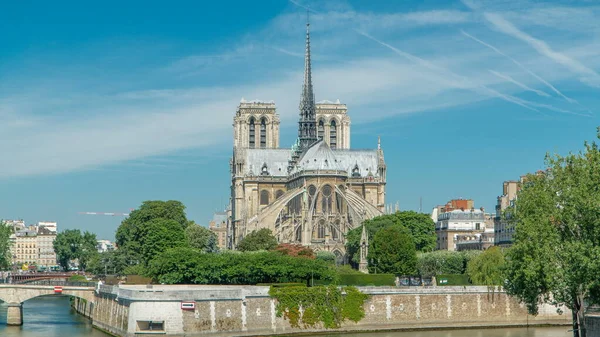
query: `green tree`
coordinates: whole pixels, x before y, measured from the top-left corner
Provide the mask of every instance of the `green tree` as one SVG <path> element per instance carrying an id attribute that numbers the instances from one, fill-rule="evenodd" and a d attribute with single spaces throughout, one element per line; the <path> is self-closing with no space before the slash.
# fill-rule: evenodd
<path id="1" fill-rule="evenodd" d="M 440 250 L 426 253 L 419 253 L 417 256 L 417 268 L 420 275 L 423 276 L 428 277 L 445 274 L 462 274 L 466 273 L 466 269 L 469 261 L 481 254 L 481 251 L 463 251 L 459 252 Z"/>
<path id="2" fill-rule="evenodd" d="M 409 230 L 415 244 L 416 251 L 425 252 L 432 251 L 435 247 L 436 242 L 435 229 L 435 225 L 429 215 L 412 211 L 400 211 L 395 213 L 379 216 L 364 222 L 370 240 L 372 240 L 377 232 L 382 229 L 392 226 L 402 226 Z M 362 226 L 358 226 L 347 233 L 346 240 L 346 244 L 347 252 L 350 257 L 351 264 L 357 267 L 360 257 L 359 251 L 360 249 L 360 242 L 362 231 Z"/>
<path id="3" fill-rule="evenodd" d="M 175 221 L 162 218 L 158 218 L 146 222 L 144 227 L 140 231 L 140 237 L 139 241 L 140 245 L 140 254 L 143 265 L 147 265 L 151 260 L 164 251 L 170 248 L 181 247 L 187 246 L 187 242 L 184 230 L 181 225 L 181 224 Z"/>
<path id="4" fill-rule="evenodd" d="M 525 303 L 530 313 L 537 314 L 539 303 L 565 304 L 573 313 L 573 328 L 575 336 L 585 336 L 584 323 L 584 303 L 600 303 L 600 282 L 598 278 L 600 271 L 600 188 L 600 150 L 595 142 L 586 142 L 584 150 L 578 153 L 571 153 L 566 156 L 546 155 L 547 171 L 528 176 L 513 206 L 506 211 L 505 216 L 515 227 L 513 246 L 507 251 L 507 281 L 505 287 L 508 293 L 516 296 Z M 597 136 L 600 138 L 600 127 Z"/>
<path id="5" fill-rule="evenodd" d="M 263 229 L 253 231 L 242 239 L 237 246 L 238 251 L 248 251 L 267 250 L 271 250 L 277 248 L 277 239 L 273 235 L 270 229 L 262 228 Z"/>
<path id="6" fill-rule="evenodd" d="M 505 259 L 504 254 L 501 248 L 496 246 L 488 249 L 469 261 L 467 267 L 467 274 L 474 285 L 484 285 L 489 287 L 502 286 L 505 280 L 503 270 L 505 263 Z"/>
<path id="7" fill-rule="evenodd" d="M 414 212 L 416 211 L 400 211 L 392 214 L 396 218 L 396 222 L 408 229 L 414 241 L 416 250 L 422 252 L 434 251 L 436 245 L 435 224 L 429 214 Z"/>
<path id="8" fill-rule="evenodd" d="M 391 226 L 380 230 L 376 233 L 369 251 L 369 261 L 373 261 L 369 265 L 369 272 L 408 274 L 412 274 L 416 273 L 416 264 L 417 260 L 416 255 L 415 245 L 412 237 L 407 229 L 400 226 Z"/>
<path id="9" fill-rule="evenodd" d="M 6 269 L 10 267 L 12 263 L 10 235 L 13 233 L 13 229 L 4 222 L 0 220 L 0 269 Z"/>
<path id="10" fill-rule="evenodd" d="M 85 270 L 88 261 L 97 253 L 96 248 L 96 235 L 87 231 L 83 233 L 77 229 L 70 229 L 57 234 L 53 244 L 54 250 L 57 256 L 57 260 L 60 266 L 65 270 L 69 270 L 69 263 L 74 260 L 78 260 L 82 270 Z"/>
<path id="11" fill-rule="evenodd" d="M 147 223 L 153 220 L 159 219 L 170 220 L 174 221 L 180 225 L 182 232 L 191 222 L 186 219 L 185 207 L 181 202 L 171 200 L 169 201 L 146 201 L 137 209 L 132 211 L 127 218 L 123 220 L 116 233 L 116 242 L 128 265 L 133 266 L 140 264 L 145 264 L 149 261 L 144 261 L 141 255 L 142 251 L 142 236 L 148 232 L 144 230 Z"/>
<path id="12" fill-rule="evenodd" d="M 217 240 L 217 235 L 205 227 L 192 223 L 185 230 L 185 235 L 189 246 L 203 251 L 213 253 L 218 251 Z"/>
<path id="13" fill-rule="evenodd" d="M 125 257 L 120 250 L 116 250 L 99 253 L 92 257 L 88 263 L 86 270 L 96 275 L 123 275 L 123 272 L 127 265 Z"/>
<path id="14" fill-rule="evenodd" d="M 169 284 L 247 284 L 293 282 L 302 281 L 309 284 L 311 280 L 325 279 L 326 280 L 333 280 L 335 272 L 328 264 L 322 261 L 286 255 L 273 251 L 239 252 L 204 253 L 196 249 L 187 247 L 170 249 L 163 252 L 151 261 L 146 274 L 159 282 Z"/>

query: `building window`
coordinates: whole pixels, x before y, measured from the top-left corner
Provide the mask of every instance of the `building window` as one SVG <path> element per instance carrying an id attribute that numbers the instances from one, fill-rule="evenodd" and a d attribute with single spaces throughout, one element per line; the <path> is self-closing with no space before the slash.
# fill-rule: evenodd
<path id="1" fill-rule="evenodd" d="M 325 213 L 330 213 L 332 210 L 332 190 L 331 186 L 327 185 L 325 185 L 322 189 L 322 212 Z"/>
<path id="2" fill-rule="evenodd" d="M 249 147 L 251 148 L 255 148 L 255 122 L 254 118 L 252 118 L 250 119 L 249 132 Z"/>
<path id="3" fill-rule="evenodd" d="M 330 124 L 330 142 L 329 144 L 332 149 L 336 149 L 337 147 L 337 129 L 335 120 L 332 120 Z"/>
<path id="4" fill-rule="evenodd" d="M 476 223 L 476 230 L 480 230 L 480 223 Z"/>
<path id="5" fill-rule="evenodd" d="M 260 148 L 266 148 L 266 119 L 264 118 L 261 119 L 260 130 Z"/>
<path id="6" fill-rule="evenodd" d="M 324 138 L 324 124 L 323 120 L 320 120 L 318 126 L 318 139 L 321 140 Z"/>
<path id="7" fill-rule="evenodd" d="M 269 192 L 266 190 L 262 190 L 260 194 L 260 205 L 268 205 L 269 203 Z"/>
<path id="8" fill-rule="evenodd" d="M 148 331 L 163 332 L 165 331 L 164 326 L 164 321 L 136 321 L 137 325 L 137 331 Z"/>
<path id="9" fill-rule="evenodd" d="M 278 190 L 277 192 L 276 190 L 275 199 L 279 199 L 284 193 L 282 190 Z"/>
<path id="10" fill-rule="evenodd" d="M 320 220 L 317 225 L 314 231 L 313 236 L 314 239 L 321 240 L 325 238 L 325 227 L 324 220 Z"/>

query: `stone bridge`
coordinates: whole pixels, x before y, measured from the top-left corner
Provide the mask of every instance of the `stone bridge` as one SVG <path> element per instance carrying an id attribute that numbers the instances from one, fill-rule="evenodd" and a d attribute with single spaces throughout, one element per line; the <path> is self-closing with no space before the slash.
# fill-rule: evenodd
<path id="1" fill-rule="evenodd" d="M 17 284 L 0 284 L 0 301 L 4 302 L 8 304 L 7 317 L 7 325 L 22 325 L 22 306 L 23 302 L 36 297 L 51 295 L 56 296 L 55 290 L 54 286 L 21 285 Z M 91 287 L 70 286 L 62 286 L 62 295 L 78 297 L 84 299 L 89 303 L 93 303 L 95 299 L 94 294 L 95 288 Z"/>

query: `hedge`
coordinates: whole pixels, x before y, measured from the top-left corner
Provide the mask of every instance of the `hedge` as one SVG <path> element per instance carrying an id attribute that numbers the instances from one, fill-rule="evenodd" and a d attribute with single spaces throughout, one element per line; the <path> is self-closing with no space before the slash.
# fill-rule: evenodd
<path id="1" fill-rule="evenodd" d="M 277 288 L 284 287 L 306 287 L 306 283 L 258 283 L 257 286 L 268 286 Z"/>
<path id="2" fill-rule="evenodd" d="M 394 274 L 364 274 L 360 275 L 354 274 L 340 274 L 339 277 L 339 284 L 349 286 L 394 286 L 396 277 Z"/>
<path id="3" fill-rule="evenodd" d="M 471 284 L 467 275 L 465 274 L 444 274 L 440 275 L 436 275 L 436 282 L 438 286 L 464 286 L 471 285 Z"/>

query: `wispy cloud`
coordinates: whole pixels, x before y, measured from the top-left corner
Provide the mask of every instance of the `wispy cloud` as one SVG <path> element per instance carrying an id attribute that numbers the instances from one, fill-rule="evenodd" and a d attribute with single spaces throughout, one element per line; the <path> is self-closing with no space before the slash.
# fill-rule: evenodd
<path id="1" fill-rule="evenodd" d="M 532 88 L 522 83 L 507 75 L 499 73 L 499 72 L 493 70 L 489 70 L 490 72 L 491 73 L 500 78 L 508 81 L 527 91 L 533 92 L 541 96 L 545 97 L 549 97 L 549 95 L 543 91 Z"/>
<path id="2" fill-rule="evenodd" d="M 357 30 L 358 33 L 390 49 L 399 55 L 430 69 L 435 71 L 439 71 L 447 74 L 459 80 L 458 82 L 452 82 L 457 84 L 459 88 L 463 89 L 474 90 L 480 93 L 482 92 L 486 92 L 492 96 L 500 98 L 504 100 L 518 105 L 530 110 L 540 111 L 530 106 L 529 106 L 527 101 L 508 95 L 499 92 L 484 85 L 474 83 L 470 82 L 467 78 L 463 77 L 423 59 L 410 54 L 388 44 L 373 37 L 366 33 Z"/>
<path id="3" fill-rule="evenodd" d="M 489 48 L 499 54 L 505 57 L 520 68 L 532 76 L 545 85 L 557 94 L 562 97 L 569 102 L 573 103 L 577 101 L 570 98 L 565 95 L 554 86 L 550 83 L 534 72 L 512 57 L 501 51 L 497 48 L 479 39 L 461 29 L 461 33 L 465 36 Z"/>
<path id="4" fill-rule="evenodd" d="M 600 75 L 577 60 L 554 50 L 544 41 L 536 38 L 524 32 L 498 14 L 494 13 L 484 13 L 484 17 L 496 28 L 500 31 L 521 40 L 529 45 L 541 54 L 549 58 L 582 76 L 581 81 L 591 86 L 600 87 Z"/>

